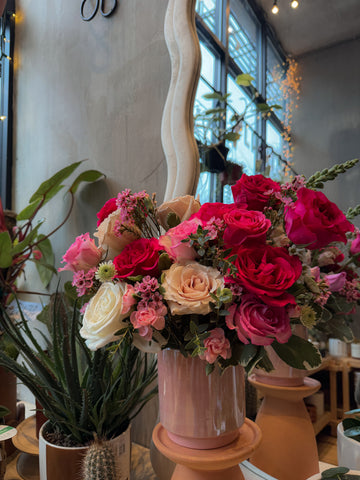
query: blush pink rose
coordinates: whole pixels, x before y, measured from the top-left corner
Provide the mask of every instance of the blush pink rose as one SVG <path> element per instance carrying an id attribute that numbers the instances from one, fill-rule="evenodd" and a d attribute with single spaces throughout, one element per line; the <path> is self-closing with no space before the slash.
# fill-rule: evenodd
<path id="1" fill-rule="evenodd" d="M 206 224 L 210 219 L 214 218 L 223 218 L 224 214 L 230 211 L 236 207 L 235 204 L 226 204 L 218 202 L 212 203 L 204 203 L 196 213 L 192 215 L 189 220 L 191 220 L 195 218 L 200 219 L 203 224 Z"/>
<path id="2" fill-rule="evenodd" d="M 201 222 L 198 218 L 192 220 L 184 221 L 177 226 L 168 230 L 165 235 L 161 236 L 159 239 L 159 243 L 165 250 L 171 258 L 177 261 L 194 260 L 197 256 L 195 249 L 190 244 L 190 242 L 183 242 L 183 240 L 189 238 L 189 234 L 195 234 Z"/>
<path id="3" fill-rule="evenodd" d="M 161 248 L 157 239 L 153 238 L 149 239 L 144 238 L 140 238 L 125 246 L 121 253 L 115 257 L 113 262 L 116 270 L 115 278 L 126 278 L 130 276 L 147 275 L 156 277 L 159 276 L 158 261 L 159 263 L 159 252 Z"/>
<path id="4" fill-rule="evenodd" d="M 136 293 L 135 289 L 132 285 L 128 284 L 126 284 L 126 289 L 122 299 L 122 308 L 121 313 L 123 314 L 128 313 L 135 304 L 136 302 L 136 298 L 135 300 L 134 296 Z"/>
<path id="5" fill-rule="evenodd" d="M 263 247 L 248 248 L 242 247 L 232 251 L 238 256 L 233 263 L 237 269 L 236 281 L 249 292 L 255 294 L 268 305 L 277 306 L 284 306 L 288 304 L 295 304 L 294 296 L 286 291 L 298 280 L 302 272 L 302 266 L 301 262 L 297 256 L 290 256 L 286 248 L 266 245 Z"/>
<path id="6" fill-rule="evenodd" d="M 252 242 L 261 242 L 265 243 L 266 237 L 266 233 L 271 225 L 271 221 L 266 218 L 264 214 L 258 211 L 254 211 L 236 208 L 227 213 L 225 213 L 223 217 L 226 227 L 224 234 L 224 238 L 225 244 L 231 247 L 233 246 L 237 246 L 248 240 Z"/>
<path id="7" fill-rule="evenodd" d="M 97 227 L 112 213 L 118 209 L 116 201 L 118 199 L 115 197 L 110 199 L 109 199 L 100 210 L 97 214 L 98 221 L 97 222 Z"/>
<path id="8" fill-rule="evenodd" d="M 72 244 L 63 257 L 62 262 L 67 264 L 58 271 L 63 271 L 67 270 L 76 272 L 81 270 L 85 272 L 98 265 L 103 255 L 103 250 L 97 247 L 94 240 L 90 238 L 89 232 L 79 236 L 78 236 L 73 244 Z"/>
<path id="9" fill-rule="evenodd" d="M 329 288 L 331 292 L 337 292 L 343 289 L 345 285 L 346 281 L 346 272 L 341 272 L 341 273 L 325 275 L 325 278 L 329 285 Z"/>
<path id="10" fill-rule="evenodd" d="M 269 203 L 270 195 L 275 192 L 279 192 L 281 189 L 280 185 L 276 182 L 260 174 L 256 175 L 248 176 L 244 173 L 234 186 L 231 187 L 235 203 L 242 208 L 246 208 L 250 210 L 258 210 L 262 211 Z"/>
<path id="11" fill-rule="evenodd" d="M 219 328 L 216 328 L 211 331 L 209 336 L 204 341 L 204 346 L 206 349 L 205 353 L 199 356 L 201 360 L 205 360 L 212 365 L 220 355 L 223 359 L 227 359 L 231 357 L 231 348 L 229 340 L 225 336 L 223 329 Z"/>
<path id="12" fill-rule="evenodd" d="M 226 323 L 229 329 L 235 329 L 240 341 L 246 344 L 250 342 L 255 345 L 270 345 L 275 339 L 280 343 L 286 343 L 292 334 L 290 324 L 290 319 L 286 308 L 270 306 L 260 301 L 256 296 L 250 294 L 246 294 L 242 296 L 240 305 L 233 304 L 229 309 L 229 314 L 226 318 Z"/>
<path id="13" fill-rule="evenodd" d="M 196 213 L 200 208 L 200 202 L 191 195 L 184 195 L 186 196 L 177 197 L 169 201 L 165 202 L 158 208 L 157 212 L 160 223 L 166 231 L 169 227 L 167 221 L 168 215 L 172 213 L 176 215 L 181 222 L 188 220 L 192 214 Z"/>
<path id="14" fill-rule="evenodd" d="M 134 328 L 138 329 L 139 336 L 145 337 L 150 341 L 152 337 L 152 331 L 151 326 L 157 330 L 163 330 L 165 326 L 165 316 L 167 312 L 167 309 L 165 305 L 160 306 L 162 307 L 154 308 L 149 306 L 146 308 L 134 311 L 130 316 L 130 320 L 134 327 Z"/>
<path id="15" fill-rule="evenodd" d="M 301 245 L 306 245 L 308 249 L 312 250 L 322 248 L 335 241 L 347 243 L 346 233 L 354 230 L 354 225 L 349 222 L 341 210 L 322 193 L 304 187 L 297 191 L 297 200 L 292 204 L 286 207 L 285 212 L 285 229 L 289 238 L 294 244 Z"/>

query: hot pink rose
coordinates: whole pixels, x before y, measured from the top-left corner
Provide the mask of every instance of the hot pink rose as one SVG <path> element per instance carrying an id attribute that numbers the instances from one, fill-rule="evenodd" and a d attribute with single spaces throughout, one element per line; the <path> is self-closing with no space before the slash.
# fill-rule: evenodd
<path id="1" fill-rule="evenodd" d="M 159 274 L 158 264 L 159 260 L 159 252 L 161 248 L 157 239 L 153 238 L 149 239 L 141 238 L 134 241 L 125 247 L 119 255 L 115 257 L 113 262 L 117 272 L 115 276 L 117 278 L 125 278 L 129 276 L 148 275 L 157 277 Z"/>
<path id="2" fill-rule="evenodd" d="M 350 251 L 351 255 L 355 255 L 359 253 L 360 253 L 360 234 L 358 234 L 354 240 L 353 240 L 351 244 Z"/>
<path id="3" fill-rule="evenodd" d="M 225 336 L 223 329 L 219 328 L 216 328 L 211 331 L 209 336 L 204 341 L 204 346 L 206 350 L 204 354 L 199 356 L 202 360 L 206 360 L 207 362 L 211 364 L 215 362 L 220 355 L 223 359 L 227 359 L 231 357 L 231 349 L 229 340 Z"/>
<path id="4" fill-rule="evenodd" d="M 229 329 L 235 329 L 240 341 L 246 344 L 250 342 L 255 345 L 270 345 L 275 339 L 281 343 L 286 343 L 292 334 L 290 324 L 290 319 L 285 307 L 274 307 L 263 303 L 255 296 L 250 294 L 246 294 L 242 296 L 240 305 L 233 304 L 229 309 L 230 314 L 226 318 L 226 323 Z"/>
<path id="5" fill-rule="evenodd" d="M 307 245 L 307 248 L 311 250 L 322 248 L 335 241 L 346 243 L 346 232 L 350 232 L 354 230 L 354 225 L 349 222 L 343 213 L 334 203 L 330 202 L 322 192 L 318 192 L 304 187 L 297 191 L 297 201 L 285 208 L 285 227 L 287 235 L 293 243 L 300 245 Z"/>
<path id="6" fill-rule="evenodd" d="M 225 214 L 223 218 L 225 222 L 226 226 L 224 237 L 225 244 L 232 246 L 237 246 L 248 240 L 252 242 L 256 241 L 265 243 L 266 233 L 271 225 L 271 221 L 266 218 L 264 214 L 258 211 L 254 211 L 236 208 Z"/>
<path id="7" fill-rule="evenodd" d="M 266 245 L 262 248 L 257 247 L 251 248 L 242 247 L 232 252 L 238 254 L 234 264 L 237 268 L 237 282 L 244 287 L 250 292 L 255 294 L 263 300 L 266 304 L 274 306 L 284 306 L 288 304 L 295 304 L 295 298 L 286 291 L 295 283 L 302 273 L 302 266 L 301 262 L 297 256 L 290 256 L 286 248 Z"/>
<path id="8" fill-rule="evenodd" d="M 118 207 L 117 206 L 116 202 L 117 198 L 115 197 L 110 199 L 109 199 L 100 210 L 97 214 L 98 221 L 97 224 L 97 228 L 102 222 L 102 221 L 106 219 L 112 212 L 116 211 Z"/>
<path id="9" fill-rule="evenodd" d="M 62 263 L 66 263 L 65 267 L 59 268 L 59 271 L 69 270 L 75 272 L 82 270 L 85 272 L 98 265 L 101 259 L 103 252 L 103 250 L 97 247 L 93 239 L 91 239 L 89 233 L 85 233 L 85 234 L 78 236 L 73 244 L 72 244 L 63 257 Z"/>
<path id="10" fill-rule="evenodd" d="M 198 226 L 201 225 L 201 221 L 195 218 L 195 219 L 182 222 L 177 226 L 168 230 L 165 235 L 161 236 L 158 243 L 163 247 L 171 258 L 177 261 L 190 260 L 194 260 L 197 256 L 196 252 L 189 242 L 183 242 L 183 240 L 189 238 L 189 235 L 196 233 Z"/>
<path id="11" fill-rule="evenodd" d="M 262 211 L 264 207 L 268 205 L 271 193 L 275 192 L 279 192 L 281 188 L 279 184 L 276 182 L 259 174 L 250 176 L 243 174 L 241 177 L 232 188 L 232 191 L 235 203 L 242 208 L 247 208 L 250 210 L 258 210 Z"/>
<path id="12" fill-rule="evenodd" d="M 325 275 L 325 278 L 329 285 L 329 288 L 331 292 L 337 292 L 343 289 L 345 285 L 346 281 L 346 272 L 341 272 L 341 273 Z"/>
<path id="13" fill-rule="evenodd" d="M 214 203 L 204 203 L 197 212 L 190 217 L 190 220 L 196 218 L 201 220 L 205 225 L 212 217 L 219 218 L 223 218 L 224 214 L 230 211 L 235 208 L 235 204 L 227 204 L 216 202 Z"/>

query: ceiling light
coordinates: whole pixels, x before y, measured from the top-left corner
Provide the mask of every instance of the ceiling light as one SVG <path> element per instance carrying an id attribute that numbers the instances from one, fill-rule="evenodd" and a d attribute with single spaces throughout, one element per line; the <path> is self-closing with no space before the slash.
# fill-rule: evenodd
<path id="1" fill-rule="evenodd" d="M 293 0 L 290 2 L 290 6 L 294 9 L 296 9 L 297 8 L 299 4 L 298 0 Z"/>
<path id="2" fill-rule="evenodd" d="M 277 0 L 274 0 L 274 3 L 271 11 L 272 11 L 273 14 L 277 14 L 279 11 L 279 9 L 277 5 Z"/>

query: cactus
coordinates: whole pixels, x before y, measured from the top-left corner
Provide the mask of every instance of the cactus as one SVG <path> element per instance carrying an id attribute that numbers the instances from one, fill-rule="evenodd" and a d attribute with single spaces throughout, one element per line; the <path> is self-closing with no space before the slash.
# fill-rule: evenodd
<path id="1" fill-rule="evenodd" d="M 111 448 L 107 445 L 106 441 L 102 441 L 96 438 L 95 440 L 90 446 L 84 458 L 83 468 L 84 472 L 84 480 L 116 480 L 116 470 L 114 453 Z"/>

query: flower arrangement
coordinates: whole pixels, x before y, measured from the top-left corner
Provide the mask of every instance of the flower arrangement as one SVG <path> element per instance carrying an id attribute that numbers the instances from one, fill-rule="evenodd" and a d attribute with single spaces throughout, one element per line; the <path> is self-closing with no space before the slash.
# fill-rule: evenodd
<path id="1" fill-rule="evenodd" d="M 244 174 L 232 188 L 234 204 L 208 203 L 201 205 L 192 195 L 178 198 L 157 207 L 155 196 L 151 197 L 144 191 L 133 194 L 129 189 L 108 200 L 99 212 L 95 240 L 87 233 L 79 236 L 63 257 L 64 266 L 60 269 L 73 271 L 72 287 L 83 303 L 83 324 L 80 332 L 90 349 L 95 350 L 107 344 L 129 336 L 135 345 L 146 350 L 169 348 L 178 349 L 185 355 L 198 356 L 206 361 L 208 374 L 218 365 L 222 370 L 229 365 L 243 364 L 248 372 L 256 366 L 269 371 L 272 367 L 264 347 L 270 344 L 283 361 L 296 368 L 313 368 L 321 362 L 319 352 L 311 343 L 293 334 L 291 325 L 302 324 L 309 328 L 315 327 L 343 338 L 352 339 L 349 324 L 350 315 L 360 298 L 360 284 L 357 270 L 360 263 L 360 234 L 347 217 L 319 190 L 325 182 L 357 164 L 356 159 L 317 173 L 307 180 L 300 175 L 283 185 L 261 175 L 248 176 Z M 348 211 L 348 218 L 360 213 L 360 206 Z"/>

